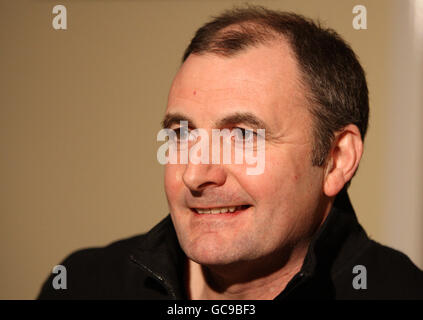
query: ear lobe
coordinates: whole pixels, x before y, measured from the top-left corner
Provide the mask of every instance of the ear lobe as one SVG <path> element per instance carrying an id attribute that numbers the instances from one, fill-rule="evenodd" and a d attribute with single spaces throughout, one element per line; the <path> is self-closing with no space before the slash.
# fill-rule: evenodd
<path id="1" fill-rule="evenodd" d="M 334 196 L 342 189 L 346 182 L 344 178 L 344 176 L 342 172 L 339 168 L 335 168 L 327 175 L 324 184 L 324 190 L 323 190 L 326 196 L 330 197 Z"/>
<path id="2" fill-rule="evenodd" d="M 324 193 L 329 197 L 335 196 L 353 176 L 358 167 L 363 151 L 363 144 L 359 130 L 355 125 L 351 124 L 347 126 L 340 132 L 336 134 L 327 163 L 327 167 L 325 171 L 325 177 L 323 189 Z"/>

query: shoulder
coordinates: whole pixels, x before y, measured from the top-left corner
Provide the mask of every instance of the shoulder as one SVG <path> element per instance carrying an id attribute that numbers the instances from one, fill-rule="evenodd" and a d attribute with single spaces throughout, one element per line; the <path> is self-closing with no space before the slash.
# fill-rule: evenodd
<path id="1" fill-rule="evenodd" d="M 404 291 L 419 293 L 421 298 L 423 298 L 423 271 L 418 268 L 406 254 L 387 246 L 381 244 L 373 240 L 370 240 L 370 245 L 363 255 L 363 259 L 368 262 L 371 267 L 375 270 L 375 278 L 385 283 L 385 285 L 395 289 L 400 293 L 406 293 Z"/>
<path id="2" fill-rule="evenodd" d="M 416 266 L 407 255 L 399 251 L 369 239 L 365 247 L 358 253 L 353 260 L 346 264 L 342 272 L 339 273 L 335 280 L 338 288 L 338 296 L 347 298 L 360 299 L 423 299 L 423 271 Z M 365 281 L 365 285 L 361 288 L 354 288 L 353 283 L 355 277 L 362 278 L 358 281 Z M 354 269 L 357 266 L 361 267 Z"/>
<path id="3" fill-rule="evenodd" d="M 142 234 L 115 241 L 105 246 L 101 247 L 87 248 L 78 250 L 72 253 L 67 257 L 65 259 L 63 263 L 73 268 L 83 268 L 87 271 L 94 268 L 98 271 L 103 269 L 107 266 L 110 267 L 122 262 L 122 258 L 128 257 L 132 250 L 142 245 L 147 235 Z"/>
<path id="4" fill-rule="evenodd" d="M 172 232 L 172 224 L 169 215 L 147 233 L 134 236 L 116 241 L 104 247 L 87 248 L 76 251 L 67 256 L 60 264 L 66 268 L 66 289 L 57 289 L 53 288 L 53 282 L 57 274 L 51 274 L 44 283 L 37 299 L 147 299 L 156 297 L 161 298 L 161 291 L 148 280 L 150 275 L 147 269 L 141 267 L 134 257 L 144 252 L 148 261 L 154 253 L 167 246 L 166 240 Z"/>
<path id="5" fill-rule="evenodd" d="M 38 299 L 95 299 L 107 297 L 109 293 L 117 290 L 121 292 L 121 287 L 125 282 L 124 276 L 129 275 L 134 267 L 129 258 L 131 252 L 145 241 L 146 234 L 139 235 L 119 240 L 102 247 L 96 247 L 81 249 L 69 254 L 59 265 L 63 266 L 66 273 L 65 289 L 55 289 L 53 286 L 53 280 L 59 274 L 51 274 L 44 283 L 39 294 Z"/>

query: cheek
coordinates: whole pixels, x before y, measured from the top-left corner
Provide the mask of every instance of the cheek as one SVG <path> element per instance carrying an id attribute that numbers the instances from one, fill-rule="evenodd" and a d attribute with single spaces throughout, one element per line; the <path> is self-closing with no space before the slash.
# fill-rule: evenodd
<path id="1" fill-rule="evenodd" d="M 301 219 L 307 216 L 311 212 L 313 212 L 320 196 L 322 189 L 323 169 L 313 166 L 306 154 L 296 154 L 289 157 L 280 157 L 275 161 L 269 160 L 266 165 L 266 169 L 262 179 L 253 183 L 257 195 L 261 202 L 269 208 L 285 212 L 287 216 L 294 220 Z"/>
<path id="2" fill-rule="evenodd" d="M 285 195 L 286 196 L 304 183 L 304 179 L 307 173 L 304 163 L 304 160 L 297 160 L 291 157 L 284 157 L 280 154 L 272 155 L 267 152 L 265 165 L 263 173 L 258 175 L 247 175 L 245 167 L 235 169 L 235 174 L 240 185 L 256 200 L 261 200 L 269 198 L 269 201 L 277 201 L 278 197 Z"/>

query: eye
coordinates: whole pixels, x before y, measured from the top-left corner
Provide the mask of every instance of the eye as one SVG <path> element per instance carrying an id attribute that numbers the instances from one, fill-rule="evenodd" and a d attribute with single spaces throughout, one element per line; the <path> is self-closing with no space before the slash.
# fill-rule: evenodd
<path id="1" fill-rule="evenodd" d="M 237 140 L 244 141 L 250 141 L 254 139 L 257 134 L 254 130 L 244 128 L 236 127 L 233 129 L 235 132 L 235 137 Z"/>
<path id="2" fill-rule="evenodd" d="M 186 127 L 178 127 L 180 128 L 173 129 L 176 135 L 176 140 L 179 141 L 184 140 L 188 140 L 189 136 L 189 129 Z"/>

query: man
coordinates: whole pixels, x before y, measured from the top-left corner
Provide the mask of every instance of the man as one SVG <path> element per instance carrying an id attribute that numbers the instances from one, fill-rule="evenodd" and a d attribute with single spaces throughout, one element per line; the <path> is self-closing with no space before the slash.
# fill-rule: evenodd
<path id="1" fill-rule="evenodd" d="M 247 175 L 248 163 L 168 163 L 165 170 L 165 189 L 171 214 L 147 234 L 114 243 L 107 247 L 82 250 L 71 255 L 62 263 L 67 269 L 67 290 L 53 290 L 51 277 L 44 285 L 39 298 L 57 298 L 204 299 L 294 299 L 311 298 L 346 299 L 423 298 L 423 273 L 403 254 L 370 240 L 357 221 L 346 190 L 360 163 L 368 120 L 368 91 L 364 73 L 353 51 L 334 31 L 322 28 L 311 21 L 295 14 L 271 11 L 258 6 L 228 11 L 199 29 L 185 52 L 182 65 L 173 82 L 163 123 L 164 127 L 179 132 L 177 139 L 181 140 L 182 121 L 186 121 L 189 132 L 200 128 L 209 133 L 214 129 L 239 130 L 252 133 L 254 140 L 259 129 L 265 129 L 265 148 L 254 152 L 265 152 L 265 168 L 261 174 Z"/>

